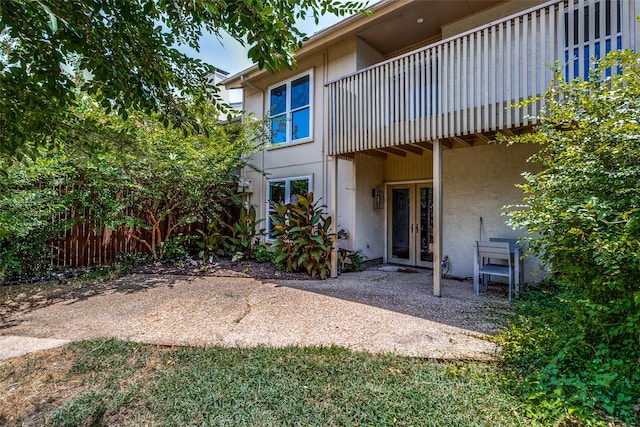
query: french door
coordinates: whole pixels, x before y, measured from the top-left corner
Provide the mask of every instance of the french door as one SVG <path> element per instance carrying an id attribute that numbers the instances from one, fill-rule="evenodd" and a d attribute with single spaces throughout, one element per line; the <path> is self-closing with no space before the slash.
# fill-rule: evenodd
<path id="1" fill-rule="evenodd" d="M 433 193 L 431 184 L 423 183 L 395 185 L 388 186 L 388 195 L 387 258 L 387 262 L 416 266 L 431 267 L 433 260 Z"/>

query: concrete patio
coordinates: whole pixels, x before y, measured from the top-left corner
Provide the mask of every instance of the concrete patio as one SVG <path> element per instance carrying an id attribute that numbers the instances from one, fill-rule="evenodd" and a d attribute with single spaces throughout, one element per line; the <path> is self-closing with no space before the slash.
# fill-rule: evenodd
<path id="1" fill-rule="evenodd" d="M 22 353 L 40 349 L 38 337 L 48 346 L 78 340 L 109 337 L 161 345 L 224 346 L 243 346 L 335 345 L 374 352 L 392 352 L 404 355 L 434 358 L 489 359 L 494 358 L 498 347 L 488 339 L 498 331 L 510 309 L 502 289 L 489 289 L 476 298 L 471 281 L 443 279 L 442 297 L 432 296 L 431 270 L 381 271 L 376 267 L 362 272 L 344 274 L 336 279 L 321 281 L 259 281 L 251 278 L 130 275 L 119 279 L 106 291 L 14 314 L 0 329 L 0 359 L 14 357 Z M 19 337 L 25 337 L 23 349 Z"/>

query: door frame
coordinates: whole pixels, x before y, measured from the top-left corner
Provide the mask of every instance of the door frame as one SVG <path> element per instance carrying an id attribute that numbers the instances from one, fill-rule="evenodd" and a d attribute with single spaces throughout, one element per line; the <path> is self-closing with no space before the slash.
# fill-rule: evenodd
<path id="1" fill-rule="evenodd" d="M 404 260 L 394 259 L 390 257 L 391 243 L 392 237 L 391 216 L 392 202 L 391 191 L 395 188 L 409 188 L 410 194 L 410 224 L 419 224 L 419 189 L 422 187 L 429 187 L 433 188 L 433 179 L 424 179 L 422 180 L 413 180 L 389 182 L 385 182 L 384 225 L 384 249 L 383 262 L 387 263 L 390 262 L 412 266 L 425 267 L 433 267 L 433 262 L 420 261 L 420 248 L 416 238 L 416 232 L 410 232 L 410 255 L 409 260 Z"/>

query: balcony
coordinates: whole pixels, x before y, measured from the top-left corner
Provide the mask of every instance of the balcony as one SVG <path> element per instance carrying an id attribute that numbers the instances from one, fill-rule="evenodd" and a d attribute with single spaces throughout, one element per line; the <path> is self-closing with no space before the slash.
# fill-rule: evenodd
<path id="1" fill-rule="evenodd" d="M 540 6 L 378 64 L 326 84 L 329 108 L 329 154 L 347 156 L 358 151 L 379 154 L 391 153 L 405 155 L 407 151 L 417 152 L 430 148 L 430 142 L 438 140 L 449 146 L 453 144 L 473 145 L 475 140 L 491 137 L 496 131 L 527 128 L 535 122 L 535 117 L 543 106 L 540 100 L 525 107 L 515 105 L 521 101 L 543 94 L 550 83 L 553 74 L 549 66 L 557 61 L 564 66 L 565 78 L 587 77 L 592 57 L 599 58 L 611 50 L 633 47 L 633 23 L 636 13 L 633 2 L 625 0 L 550 1 Z"/>

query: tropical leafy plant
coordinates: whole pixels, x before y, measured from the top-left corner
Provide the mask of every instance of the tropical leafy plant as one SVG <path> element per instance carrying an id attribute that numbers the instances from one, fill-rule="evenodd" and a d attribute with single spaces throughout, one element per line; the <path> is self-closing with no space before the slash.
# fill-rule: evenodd
<path id="1" fill-rule="evenodd" d="M 288 272 L 306 271 L 309 275 L 323 279 L 329 277 L 331 270 L 332 235 L 330 229 L 332 221 L 330 216 L 326 215 L 319 202 L 314 202 L 313 192 L 309 192 L 305 195 L 296 195 L 294 202 L 285 204 L 276 204 L 271 218 L 274 229 L 273 233 L 276 239 L 272 246 L 276 253 L 274 261 L 276 265 L 283 264 Z"/>
<path id="2" fill-rule="evenodd" d="M 247 209 L 242 207 L 238 220 L 232 224 L 228 224 L 227 226 L 231 234 L 225 240 L 224 245 L 235 260 L 244 259 L 248 259 L 253 256 L 254 246 L 260 236 L 264 235 L 264 229 L 259 229 L 258 225 L 264 221 L 264 219 L 256 219 L 256 211 L 254 206 L 251 206 Z"/>
<path id="3" fill-rule="evenodd" d="M 222 226 L 225 226 L 218 220 L 213 220 L 206 225 L 205 230 L 199 229 L 197 230 L 201 237 L 196 242 L 197 247 L 200 249 L 198 256 L 204 260 L 209 260 L 223 254 L 224 242 L 226 237 L 222 231 Z"/>

